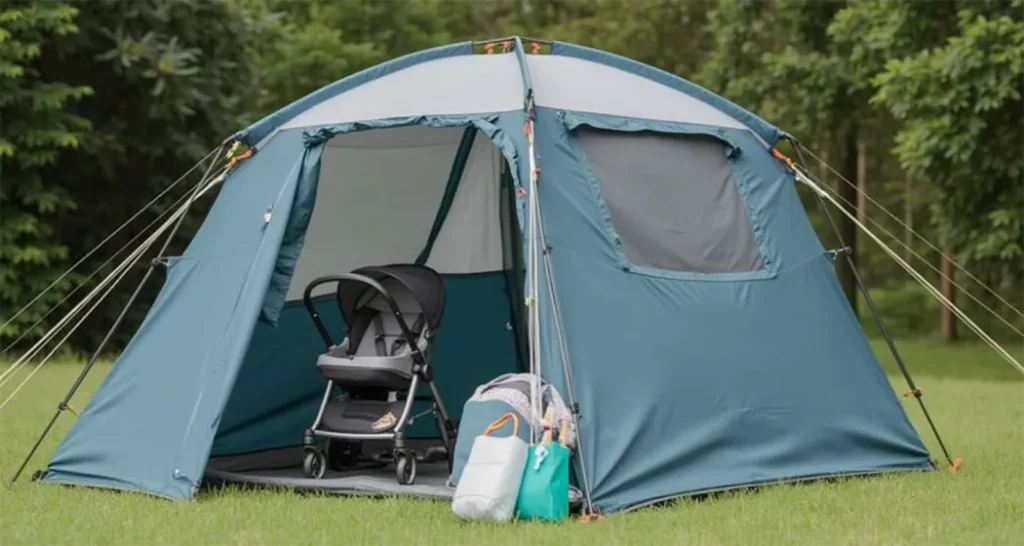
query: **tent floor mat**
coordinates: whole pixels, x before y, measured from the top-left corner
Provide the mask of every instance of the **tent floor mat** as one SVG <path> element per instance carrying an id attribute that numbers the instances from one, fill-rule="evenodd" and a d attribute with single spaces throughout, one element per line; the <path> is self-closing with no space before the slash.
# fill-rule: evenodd
<path id="1" fill-rule="evenodd" d="M 405 495 L 410 496 L 443 499 L 452 499 L 455 488 L 447 486 L 448 476 L 447 463 L 417 463 L 417 477 L 412 485 L 401 485 L 397 482 L 394 465 L 355 469 L 342 472 L 328 470 L 322 479 L 311 479 L 304 476 L 300 466 L 281 468 L 234 471 L 207 469 L 206 480 L 282 488 L 310 492 L 323 492 L 342 495 L 377 496 Z"/>

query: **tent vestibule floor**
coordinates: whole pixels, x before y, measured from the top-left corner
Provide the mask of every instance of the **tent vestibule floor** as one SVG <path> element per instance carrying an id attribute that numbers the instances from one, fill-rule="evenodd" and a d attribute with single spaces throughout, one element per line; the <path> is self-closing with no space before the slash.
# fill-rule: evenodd
<path id="1" fill-rule="evenodd" d="M 341 495 L 378 496 L 406 495 L 417 497 L 448 499 L 453 497 L 455 489 L 448 486 L 449 471 L 446 461 L 417 463 L 415 484 L 401 485 L 397 482 L 394 464 L 385 465 L 373 462 L 361 463 L 356 467 L 342 471 L 328 469 L 322 479 L 311 479 L 304 476 L 301 465 L 302 448 L 296 447 L 238 456 L 212 458 L 208 465 L 205 478 L 207 482 L 236 483 L 290 489 L 309 492 L 321 491 Z"/>

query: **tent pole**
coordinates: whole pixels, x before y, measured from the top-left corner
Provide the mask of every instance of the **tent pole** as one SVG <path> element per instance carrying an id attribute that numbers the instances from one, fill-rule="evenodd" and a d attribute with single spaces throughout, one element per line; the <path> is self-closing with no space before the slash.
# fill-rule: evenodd
<path id="1" fill-rule="evenodd" d="M 910 390 L 907 395 L 916 398 L 924 416 L 930 427 L 951 470 L 955 470 L 956 466 L 947 449 L 935 424 L 926 408 L 922 398 L 922 392 L 916 385 L 898 350 L 892 337 L 885 325 L 859 272 L 852 257 L 849 252 L 842 252 L 872 316 L 882 335 Z M 847 248 L 840 231 L 823 198 L 815 191 L 816 199 L 828 222 L 839 241 L 840 247 Z M 801 166 L 806 169 L 807 165 L 799 143 L 794 137 L 786 136 L 796 153 Z"/>
<path id="2" fill-rule="evenodd" d="M 85 366 L 58 406 L 55 412 L 12 478 L 9 484 L 13 485 L 20 476 L 59 417 L 61 413 L 69 408 L 68 403 L 80 387 L 86 377 L 93 367 L 116 330 L 141 292 L 145 284 L 155 269 L 159 259 L 153 259 L 142 278 Z M 194 202 L 202 189 L 208 181 L 226 146 L 226 141 L 217 150 L 203 176 L 193 189 L 189 198 L 184 207 L 183 211 L 170 231 L 157 254 L 157 258 L 162 257 L 182 224 L 188 210 Z"/>

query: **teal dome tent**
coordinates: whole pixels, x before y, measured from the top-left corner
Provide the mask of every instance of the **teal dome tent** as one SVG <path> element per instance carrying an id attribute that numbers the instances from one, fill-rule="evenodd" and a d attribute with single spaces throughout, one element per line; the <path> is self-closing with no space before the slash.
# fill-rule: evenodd
<path id="1" fill-rule="evenodd" d="M 928 452 L 912 426 L 836 280 L 833 252 L 822 247 L 797 194 L 794 171 L 772 152 L 785 133 L 746 110 L 679 77 L 615 55 L 574 45 L 512 38 L 486 44 L 461 43 L 412 54 L 337 81 L 277 111 L 234 136 L 248 152 L 227 174 L 202 226 L 181 256 L 166 257 L 166 278 L 158 298 L 129 344 L 40 475 L 47 482 L 136 490 L 183 501 L 193 497 L 215 461 L 266 460 L 299 446 L 324 390 L 314 362 L 324 345 L 301 304 L 302 288 L 318 276 L 389 263 L 423 263 L 443 274 L 447 295 L 445 321 L 434 350 L 435 379 L 455 416 L 475 387 L 505 372 L 541 373 L 578 410 L 580 448 L 573 461 L 573 481 L 586 492 L 595 509 L 610 513 L 678 496 L 780 481 L 934 468 Z M 320 314 L 333 330 L 342 328 L 336 305 L 326 298 Z"/>

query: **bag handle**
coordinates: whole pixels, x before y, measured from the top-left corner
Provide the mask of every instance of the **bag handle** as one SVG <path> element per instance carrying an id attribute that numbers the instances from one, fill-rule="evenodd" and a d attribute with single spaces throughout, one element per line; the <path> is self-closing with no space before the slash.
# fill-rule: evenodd
<path id="1" fill-rule="evenodd" d="M 517 416 L 513 413 L 510 412 L 505 414 L 500 418 L 492 423 L 483 433 L 484 436 L 490 436 L 491 433 L 499 429 L 510 419 L 513 421 L 513 436 L 518 436 L 519 420 Z"/>

